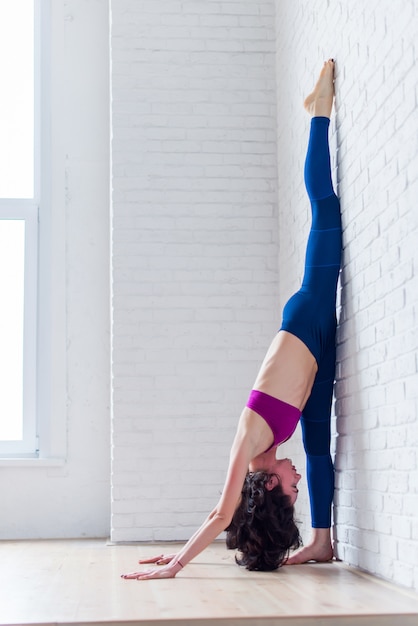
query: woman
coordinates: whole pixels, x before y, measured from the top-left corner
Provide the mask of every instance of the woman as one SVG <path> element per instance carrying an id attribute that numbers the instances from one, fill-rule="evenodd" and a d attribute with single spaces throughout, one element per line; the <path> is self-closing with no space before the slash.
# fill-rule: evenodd
<path id="1" fill-rule="evenodd" d="M 163 565 L 149 570 L 123 575 L 126 579 L 172 578 L 223 531 L 227 529 L 227 547 L 240 550 L 237 562 L 253 570 L 274 570 L 284 563 L 293 564 L 311 560 L 322 561 L 331 559 L 333 554 L 330 535 L 331 507 L 334 486 L 332 461 L 330 455 L 330 417 L 335 368 L 336 290 L 340 266 L 341 246 L 341 224 L 339 202 L 333 190 L 330 169 L 328 130 L 334 95 L 334 60 L 325 62 L 316 86 L 304 104 L 312 119 L 305 168 L 305 181 L 312 208 L 312 224 L 307 247 L 304 278 L 301 289 L 291 297 L 284 308 L 282 325 L 267 353 L 246 406 L 241 415 L 230 455 L 230 461 L 224 488 L 218 504 L 195 534 L 176 555 L 160 556 L 139 562 Z M 301 477 L 289 459 L 276 460 L 276 448 L 293 434 L 300 418 L 307 458 L 307 473 L 313 529 L 312 541 L 289 558 L 289 550 L 300 546 L 300 536 L 293 518 L 298 483 Z"/>

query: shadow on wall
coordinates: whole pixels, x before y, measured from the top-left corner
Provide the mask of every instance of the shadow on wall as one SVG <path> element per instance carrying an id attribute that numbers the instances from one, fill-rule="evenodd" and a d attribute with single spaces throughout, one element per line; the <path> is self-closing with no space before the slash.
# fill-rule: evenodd
<path id="1" fill-rule="evenodd" d="M 337 297 L 337 352 L 336 381 L 334 390 L 335 402 L 335 418 L 334 463 L 335 471 L 334 524 L 333 528 L 334 550 L 336 558 L 345 560 L 339 545 L 349 543 L 349 527 L 358 527 L 358 510 L 353 506 L 352 493 L 355 488 L 355 474 L 351 471 L 354 458 L 356 468 L 364 467 L 367 450 L 366 442 L 358 441 L 368 436 L 362 430 L 356 434 L 364 407 L 362 405 L 360 365 L 361 356 L 352 340 L 356 335 L 356 319 L 354 301 L 352 267 L 348 262 L 348 245 L 344 217 L 344 197 L 340 190 L 339 161 L 341 153 L 341 136 L 338 121 L 338 91 L 337 89 L 335 112 L 336 117 L 335 128 L 336 157 L 335 169 L 337 173 L 336 189 L 340 197 L 343 228 L 343 246 L 340 279 L 340 287 Z"/>

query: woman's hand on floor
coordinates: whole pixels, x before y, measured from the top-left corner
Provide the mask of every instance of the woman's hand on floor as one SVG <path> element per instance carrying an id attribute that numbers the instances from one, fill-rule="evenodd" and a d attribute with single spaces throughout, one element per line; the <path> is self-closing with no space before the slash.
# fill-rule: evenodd
<path id="1" fill-rule="evenodd" d="M 157 565 L 165 565 L 167 564 L 176 557 L 176 554 L 173 554 L 169 555 L 159 555 L 157 556 L 138 560 L 139 564 L 149 564 L 154 563 Z"/>
<path id="2" fill-rule="evenodd" d="M 134 572 L 127 574 L 121 575 L 121 578 L 128 580 L 146 580 L 164 578 L 174 578 L 175 576 L 181 568 L 171 565 L 164 565 L 163 567 L 159 567 L 155 569 L 151 569 L 138 572 Z"/>

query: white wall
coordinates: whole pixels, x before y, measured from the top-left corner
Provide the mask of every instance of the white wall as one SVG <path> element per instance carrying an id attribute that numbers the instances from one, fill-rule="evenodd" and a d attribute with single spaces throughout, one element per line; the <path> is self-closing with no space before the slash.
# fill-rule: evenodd
<path id="1" fill-rule="evenodd" d="M 51 6 L 51 67 L 47 64 L 43 78 L 52 88 L 42 105 L 46 124 L 43 148 L 50 156 L 50 169 L 43 174 L 44 191 L 40 223 L 40 257 L 41 263 L 39 403 L 43 425 L 40 438 L 41 461 L 0 461 L 0 484 L 1 500 L 0 535 L 1 539 L 106 536 L 109 532 L 110 508 L 110 397 L 109 246 L 109 34 L 108 3 L 101 0 L 55 0 L 42 4 Z M 43 42 L 48 48 L 48 33 L 43 34 Z M 60 457 L 57 462 L 46 459 L 52 455 Z"/>
<path id="2" fill-rule="evenodd" d="M 112 34 L 113 292 L 113 456 L 112 537 L 113 541 L 187 539 L 217 502 L 223 481 L 234 431 L 264 353 L 279 323 L 277 307 L 277 238 L 274 2 L 268 1 L 144 1 L 118 0 L 111 3 Z"/>
<path id="3" fill-rule="evenodd" d="M 343 2 L 281 0 L 277 2 L 278 146 L 278 181 L 280 216 L 280 286 L 283 301 L 299 283 L 302 274 L 303 250 L 308 224 L 308 209 L 301 177 L 309 121 L 300 105 L 324 59 L 337 58 L 337 83 L 336 114 L 331 127 L 335 172 L 342 204 L 344 232 L 344 248 L 338 354 L 336 418 L 336 536 L 338 556 L 346 562 L 403 585 L 418 588 L 418 467 L 417 286 L 417 204 L 418 191 L 416 43 L 418 34 L 417 3 L 413 0 L 397 3 L 387 1 Z M 306 494 L 302 494 L 298 509 L 308 536 L 309 521 Z M 289 452 L 303 464 L 303 454 L 298 454 L 299 441 L 291 443 Z"/>

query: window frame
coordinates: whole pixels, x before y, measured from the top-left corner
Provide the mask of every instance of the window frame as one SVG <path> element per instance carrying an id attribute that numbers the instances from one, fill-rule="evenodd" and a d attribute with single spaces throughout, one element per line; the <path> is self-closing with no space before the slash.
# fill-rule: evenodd
<path id="1" fill-rule="evenodd" d="M 41 139 L 41 97 L 43 87 L 41 77 L 42 60 L 41 13 L 41 0 L 34 0 L 34 128 L 33 161 L 34 165 L 33 198 L 0 198 L 0 220 L 22 220 L 25 224 L 24 298 L 23 359 L 23 434 L 22 440 L 0 440 L 0 459 L 17 458 L 37 458 L 39 454 L 37 408 L 37 386 L 38 370 L 37 366 L 38 294 L 39 277 L 38 272 L 39 210 L 41 196 L 41 156 L 42 152 Z"/>
<path id="2" fill-rule="evenodd" d="M 37 347 L 37 304 L 38 230 L 38 206 L 34 201 L 2 200 L 0 202 L 0 220 L 20 220 L 25 222 L 25 243 L 24 284 L 23 351 L 23 431 L 22 440 L 0 440 L 0 457 L 21 456 L 38 456 L 38 445 L 36 415 Z"/>

